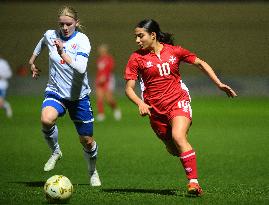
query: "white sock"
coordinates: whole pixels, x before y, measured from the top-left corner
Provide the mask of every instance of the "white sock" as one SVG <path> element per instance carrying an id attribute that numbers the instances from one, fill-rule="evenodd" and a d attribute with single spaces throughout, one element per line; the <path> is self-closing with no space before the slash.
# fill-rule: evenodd
<path id="1" fill-rule="evenodd" d="M 12 110 L 10 105 L 8 101 L 5 100 L 3 106 L 4 110 L 5 109 L 7 117 L 12 117 Z"/>
<path id="2" fill-rule="evenodd" d="M 85 148 L 85 147 L 83 148 L 84 152 L 84 156 L 88 166 L 88 170 L 90 177 L 93 174 L 96 169 L 96 162 L 97 158 L 98 146 L 96 142 L 94 140 L 92 148 L 90 150 Z"/>
<path id="3" fill-rule="evenodd" d="M 60 151 L 60 147 L 58 143 L 58 130 L 57 125 L 55 125 L 49 130 L 45 130 L 43 129 L 42 131 L 44 135 L 44 137 L 49 147 L 52 151 L 52 153 L 59 153 Z"/>
<path id="4" fill-rule="evenodd" d="M 114 110 L 114 118 L 117 120 L 121 120 L 122 116 L 121 110 L 117 108 Z"/>
<path id="5" fill-rule="evenodd" d="M 195 183 L 199 184 L 197 179 L 191 179 L 190 178 L 189 183 Z"/>

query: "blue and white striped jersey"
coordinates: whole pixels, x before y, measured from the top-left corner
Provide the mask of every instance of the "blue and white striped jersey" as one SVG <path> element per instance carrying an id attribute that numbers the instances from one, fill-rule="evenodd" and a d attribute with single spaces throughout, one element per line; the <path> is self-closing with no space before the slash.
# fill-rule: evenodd
<path id="1" fill-rule="evenodd" d="M 49 53 L 49 78 L 45 92 L 46 91 L 51 91 L 57 93 L 61 97 L 65 99 L 72 100 L 76 100 L 81 99 L 90 93 L 91 91 L 88 81 L 87 73 L 86 71 L 88 59 L 91 50 L 91 46 L 88 37 L 84 34 L 80 32 L 76 31 L 69 37 L 67 38 L 62 37 L 58 31 L 54 30 L 48 30 L 41 39 L 34 50 L 34 54 L 38 56 L 44 47 L 47 46 Z M 57 49 L 54 45 L 54 40 L 59 39 L 63 40 L 64 52 L 70 56 L 72 60 L 72 64 L 67 64 L 60 56 L 57 51 Z"/>

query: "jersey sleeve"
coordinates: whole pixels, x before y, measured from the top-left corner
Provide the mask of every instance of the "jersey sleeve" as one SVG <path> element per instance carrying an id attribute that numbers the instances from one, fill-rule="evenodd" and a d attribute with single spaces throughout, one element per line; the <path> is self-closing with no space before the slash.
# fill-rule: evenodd
<path id="1" fill-rule="evenodd" d="M 81 39 L 79 41 L 77 53 L 75 59 L 72 59 L 72 63 L 69 65 L 80 73 L 85 73 L 87 66 L 89 55 L 91 50 L 91 46 L 89 40 L 87 36 L 83 35 Z"/>
<path id="2" fill-rule="evenodd" d="M 197 55 L 193 53 L 186 49 L 179 46 L 176 46 L 176 50 L 175 48 L 176 53 L 180 60 L 181 61 L 183 61 L 190 64 L 193 64 L 197 56 L 195 56 Z"/>
<path id="3" fill-rule="evenodd" d="M 36 46 L 33 53 L 34 55 L 38 56 L 46 45 L 46 41 L 45 34 L 44 35 L 40 40 Z"/>
<path id="4" fill-rule="evenodd" d="M 139 65 L 137 61 L 135 53 L 134 55 L 133 53 L 130 57 L 126 66 L 124 76 L 125 80 L 137 80 L 138 78 L 138 71 Z"/>

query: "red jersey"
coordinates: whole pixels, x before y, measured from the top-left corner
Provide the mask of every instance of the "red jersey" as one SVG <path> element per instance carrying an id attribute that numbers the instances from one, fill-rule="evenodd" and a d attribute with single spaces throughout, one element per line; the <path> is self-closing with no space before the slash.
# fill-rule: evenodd
<path id="1" fill-rule="evenodd" d="M 103 55 L 98 58 L 96 63 L 97 67 L 96 79 L 96 83 L 98 86 L 98 82 L 101 78 L 105 79 L 104 83 L 108 83 L 109 79 L 110 80 L 114 67 L 114 60 L 112 56 L 107 54 L 108 55 Z"/>
<path id="2" fill-rule="evenodd" d="M 174 104 L 178 102 L 178 100 L 189 100 L 188 92 L 186 95 L 186 90 L 182 89 L 181 80 L 181 76 L 179 70 L 179 66 L 181 61 L 193 64 L 196 58 L 195 54 L 179 46 L 174 46 L 166 44 L 163 44 L 163 48 L 160 53 L 160 56 L 158 56 L 154 53 L 148 51 L 142 50 L 138 50 L 131 55 L 127 64 L 125 71 L 125 76 L 124 76 L 126 80 L 137 80 L 139 75 L 143 81 L 145 87 L 143 93 L 144 101 L 148 104 L 152 106 L 160 113 L 164 112 L 169 111 L 170 108 L 173 109 L 170 104 Z"/>

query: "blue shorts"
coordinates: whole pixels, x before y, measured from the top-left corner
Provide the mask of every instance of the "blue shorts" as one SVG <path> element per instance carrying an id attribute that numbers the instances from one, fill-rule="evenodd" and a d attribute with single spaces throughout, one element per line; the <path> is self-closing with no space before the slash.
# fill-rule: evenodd
<path id="1" fill-rule="evenodd" d="M 0 89 L 0 96 L 1 98 L 5 98 L 6 96 L 6 90 L 4 89 Z"/>
<path id="2" fill-rule="evenodd" d="M 62 98 L 57 94 L 53 92 L 45 92 L 45 98 L 42 105 L 42 109 L 45 107 L 50 106 L 54 107 L 57 110 L 59 117 L 63 116 L 66 114 L 66 110 L 68 110 L 70 118 L 74 123 L 76 127 L 78 134 L 82 136 L 93 136 L 93 122 L 94 120 L 93 113 L 90 102 L 89 96 L 86 96 L 82 99 L 77 100 L 73 101 L 67 100 Z"/>

